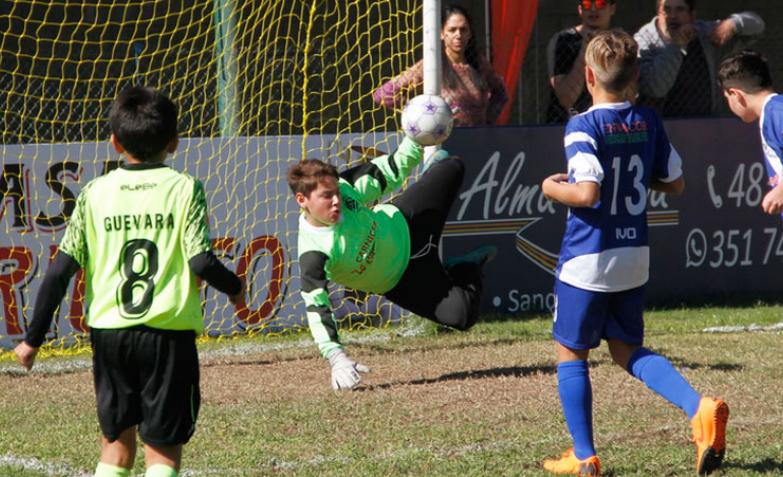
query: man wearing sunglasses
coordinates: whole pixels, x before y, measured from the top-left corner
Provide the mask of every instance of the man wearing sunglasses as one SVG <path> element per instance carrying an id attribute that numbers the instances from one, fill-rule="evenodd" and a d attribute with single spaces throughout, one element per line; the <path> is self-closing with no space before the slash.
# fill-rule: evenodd
<path id="1" fill-rule="evenodd" d="M 765 25 L 760 16 L 751 12 L 734 13 L 724 20 L 704 21 L 696 19 L 695 0 L 657 0 L 657 16 L 637 32 L 634 37 L 639 45 L 640 63 L 640 102 L 655 108 L 665 117 L 686 117 L 712 115 L 722 103 L 716 81 L 716 66 L 722 57 L 731 52 L 742 49 L 753 42 L 763 33 Z"/>
<path id="2" fill-rule="evenodd" d="M 547 50 L 548 73 L 551 89 L 549 105 L 547 113 L 547 122 L 554 123 L 566 122 L 573 115 L 587 110 L 592 104 L 592 99 L 585 86 L 584 67 L 584 54 L 587 43 L 599 31 L 609 29 L 616 9 L 615 0 L 578 0 L 577 5 L 578 13 L 581 19 L 580 24 L 561 31 L 554 35 L 549 42 Z"/>

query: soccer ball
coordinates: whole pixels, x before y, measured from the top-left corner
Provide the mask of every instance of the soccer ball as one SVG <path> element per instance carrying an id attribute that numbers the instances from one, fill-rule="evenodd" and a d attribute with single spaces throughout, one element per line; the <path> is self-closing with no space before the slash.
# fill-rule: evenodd
<path id="1" fill-rule="evenodd" d="M 453 119 L 451 109 L 444 99 L 437 95 L 428 95 L 424 94 L 415 97 L 408 101 L 401 115 L 402 128 L 406 136 L 422 146 L 429 146 L 439 144 L 447 139 L 453 127 Z"/>

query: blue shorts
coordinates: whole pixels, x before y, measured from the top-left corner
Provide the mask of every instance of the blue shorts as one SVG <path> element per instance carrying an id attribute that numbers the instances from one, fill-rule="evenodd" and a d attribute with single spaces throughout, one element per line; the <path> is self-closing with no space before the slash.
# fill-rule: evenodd
<path id="1" fill-rule="evenodd" d="M 591 349 L 599 346 L 601 339 L 616 339 L 631 345 L 639 346 L 643 344 L 644 329 L 643 314 L 645 295 L 645 286 L 619 292 L 596 292 L 577 288 L 556 279 L 555 284 L 556 302 L 552 334 L 555 340 L 570 349 Z"/>

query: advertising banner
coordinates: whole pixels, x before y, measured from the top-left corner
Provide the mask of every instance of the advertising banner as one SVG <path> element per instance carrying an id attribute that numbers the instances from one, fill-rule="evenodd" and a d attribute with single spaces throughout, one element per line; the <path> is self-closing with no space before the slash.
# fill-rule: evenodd
<path id="1" fill-rule="evenodd" d="M 397 146 L 398 135 L 364 134 L 206 139 L 181 139 L 176 153 L 165 161 L 171 168 L 189 173 L 204 183 L 209 208 L 211 233 L 215 252 L 231 270 L 247 275 L 250 301 L 247 309 L 235 309 L 223 295 L 208 287 L 204 288 L 205 331 L 210 334 L 229 334 L 255 328 L 271 333 L 295 325 L 305 326 L 304 307 L 299 292 L 296 246 L 299 210 L 287 186 L 286 173 L 288 166 L 303 156 L 327 159 L 340 166 L 359 161 L 363 153 L 380 144 L 389 149 Z M 80 190 L 89 181 L 118 167 L 120 157 L 107 142 L 93 143 L 12 145 L 0 147 L 2 172 L 0 179 L 0 348 L 8 349 L 23 336 L 33 312 L 33 303 L 50 261 L 60 241 Z M 336 316 L 351 320 L 355 315 L 369 325 L 400 318 L 400 310 L 381 298 L 335 287 L 330 295 Z M 83 275 L 79 272 L 70 287 L 52 327 L 49 338 L 67 338 L 86 330 L 83 319 L 85 309 Z"/>
<path id="2" fill-rule="evenodd" d="M 651 266 L 648 294 L 650 304 L 672 302 L 700 297 L 776 294 L 783 253 L 781 218 L 764 215 L 759 206 L 768 188 L 757 127 L 734 119 L 671 120 L 665 124 L 673 144 L 683 158 L 686 189 L 681 197 L 652 192 L 648 197 L 648 222 L 650 226 Z M 210 334 L 226 334 L 257 327 L 269 332 L 304 323 L 304 305 L 300 298 L 296 251 L 296 229 L 299 212 L 285 182 L 286 169 L 306 151 L 319 151 L 308 156 L 326 158 L 341 168 L 381 143 L 390 152 L 400 138 L 395 134 L 355 134 L 332 136 L 213 139 L 184 139 L 168 164 L 203 180 L 207 193 L 216 253 L 234 270 L 247 273 L 252 294 L 248 310 L 234 310 L 225 297 L 208 288 L 204 289 L 206 328 Z M 565 171 L 562 126 L 456 129 L 443 147 L 464 159 L 467 169 L 462 190 L 453 207 L 441 243 L 444 257 L 460 254 L 488 242 L 499 247 L 498 257 L 486 266 L 483 311 L 508 314 L 553 308 L 553 278 L 568 209 L 545 200 L 539 185 L 549 174 Z M 9 348 L 22 337 L 32 314 L 32 303 L 75 204 L 74 199 L 86 182 L 118 166 L 118 158 L 107 143 L 2 146 L 0 197 L 0 347 Z M 331 296 L 337 316 L 358 315 L 375 323 L 398 319 L 402 311 L 379 297 L 338 289 Z M 65 337 L 84 330 L 83 282 L 79 273 L 64 301 L 49 337 Z"/>
<path id="3" fill-rule="evenodd" d="M 780 227 L 781 218 L 764 215 L 759 205 L 768 188 L 757 126 L 726 118 L 667 121 L 666 127 L 672 143 L 682 157 L 686 188 L 681 197 L 652 192 L 648 195 L 648 223 L 650 227 L 651 266 L 648 293 L 648 303 L 670 303 L 703 297 L 775 294 L 780 289 L 777 277 L 783 265 L 783 232 Z M 452 134 L 446 146 L 450 152 L 462 156 L 467 164 L 465 184 L 447 225 L 443 247 L 447 255 L 463 253 L 473 247 L 485 243 L 495 244 L 500 249 L 497 259 L 486 266 L 483 310 L 504 313 L 552 309 L 554 273 L 564 229 L 567 208 L 546 201 L 539 186 L 544 178 L 556 172 L 566 172 L 562 126 L 556 127 L 498 128 L 473 129 Z"/>

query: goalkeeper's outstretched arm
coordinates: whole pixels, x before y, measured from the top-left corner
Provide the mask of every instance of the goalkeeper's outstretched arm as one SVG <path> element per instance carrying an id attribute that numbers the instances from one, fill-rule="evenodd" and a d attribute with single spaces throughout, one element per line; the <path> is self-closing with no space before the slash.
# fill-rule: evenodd
<path id="1" fill-rule="evenodd" d="M 360 372 L 368 372 L 369 368 L 352 360 L 345 352 L 339 340 L 337 325 L 329 301 L 325 265 L 328 258 L 325 254 L 315 251 L 309 251 L 300 256 L 300 272 L 302 284 L 301 293 L 305 303 L 307 316 L 308 326 L 322 356 L 329 361 L 331 368 L 331 383 L 334 390 L 354 389 L 361 381 Z"/>
<path id="2" fill-rule="evenodd" d="M 328 258 L 325 254 L 315 251 L 309 251 L 300 256 L 299 260 L 301 280 L 301 294 L 305 303 L 307 320 L 310 331 L 318 347 L 320 354 L 325 358 L 334 350 L 342 347 L 339 341 L 337 326 L 329 301 L 325 265 Z"/>
<path id="3" fill-rule="evenodd" d="M 377 157 L 369 162 L 347 170 L 340 174 L 340 179 L 350 184 L 360 195 L 364 203 L 372 202 L 402 186 L 403 182 L 411 173 L 416 166 L 421 163 L 424 154 L 422 146 L 405 137 L 396 150 L 390 154 Z"/>

